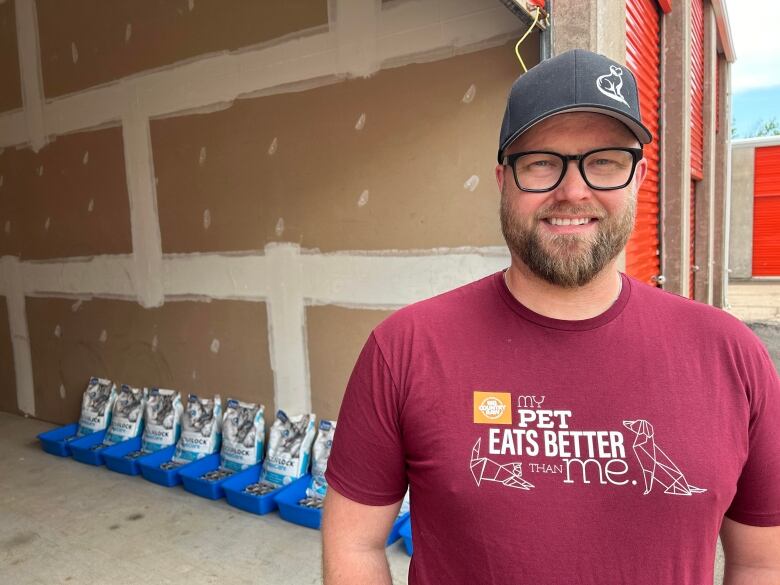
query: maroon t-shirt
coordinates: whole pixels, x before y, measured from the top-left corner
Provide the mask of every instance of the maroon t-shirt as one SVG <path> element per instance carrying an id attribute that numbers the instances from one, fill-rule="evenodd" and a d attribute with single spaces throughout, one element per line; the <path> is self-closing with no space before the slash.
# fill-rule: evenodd
<path id="1" fill-rule="evenodd" d="M 623 275 L 622 293 L 611 308 L 595 318 L 579 321 L 558 320 L 538 315 L 516 302 L 499 273 L 397 312 L 375 329 L 362 351 L 347 388 L 326 476 L 330 487 L 358 503 L 383 506 L 399 501 L 410 485 L 414 549 L 409 578 L 410 585 L 457 584 L 566 584 L 699 585 L 712 582 L 716 539 L 724 514 L 735 521 L 756 526 L 780 526 L 780 382 L 764 346 L 743 324 L 722 311 L 655 289 Z"/>

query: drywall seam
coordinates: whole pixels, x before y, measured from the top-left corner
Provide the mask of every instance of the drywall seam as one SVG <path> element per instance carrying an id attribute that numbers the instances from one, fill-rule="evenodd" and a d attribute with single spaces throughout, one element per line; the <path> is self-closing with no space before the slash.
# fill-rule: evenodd
<path id="1" fill-rule="evenodd" d="M 29 295 L 53 293 L 78 295 L 119 296 L 137 298 L 132 275 L 134 264 L 132 256 L 126 255 L 111 255 L 77 260 L 71 259 L 45 262 L 35 261 L 21 263 L 24 293 Z"/>
<path id="2" fill-rule="evenodd" d="M 175 297 L 196 296 L 217 299 L 255 300 L 265 299 L 272 303 L 276 296 L 288 291 L 294 296 L 299 294 L 306 304 L 333 304 L 358 307 L 397 307 L 426 298 L 479 278 L 508 266 L 509 254 L 505 247 L 471 247 L 400 251 L 354 251 L 323 254 L 299 249 L 298 245 L 270 243 L 263 252 L 247 254 L 200 253 L 167 255 L 161 258 L 160 291 L 166 301 Z M 137 298 L 133 274 L 136 264 L 131 255 L 107 255 L 88 258 L 20 262 L 24 295 L 87 295 L 99 297 Z M 300 289 L 288 287 L 289 274 L 300 274 Z"/>
<path id="3" fill-rule="evenodd" d="M 44 123 L 44 103 L 43 84 L 41 70 L 36 9 L 34 0 L 16 0 L 15 6 L 18 50 L 25 122 L 28 140 L 34 152 L 38 152 L 46 143 L 46 133 Z"/>
<path id="4" fill-rule="evenodd" d="M 27 120 L 23 110 L 17 110 L 12 112 L 0 114 L 0 148 L 21 145 L 27 143 L 29 134 L 27 126 Z"/>
<path id="5" fill-rule="evenodd" d="M 338 52 L 338 70 L 357 76 L 368 76 L 377 71 L 379 67 L 376 54 L 377 40 L 377 17 L 380 7 L 378 2 L 366 0 L 336 0 L 336 17 L 334 26 L 337 38 Z"/>
<path id="6" fill-rule="evenodd" d="M 310 381 L 305 332 L 305 309 L 303 300 L 304 276 L 298 246 L 293 244 L 280 244 L 266 246 L 267 274 L 270 286 L 267 308 L 270 361 L 274 377 L 274 400 L 278 408 L 291 412 L 309 412 L 311 408 Z"/>
<path id="7" fill-rule="evenodd" d="M 134 266 L 133 275 L 134 289 L 142 306 L 147 307 L 161 306 L 163 302 L 162 257 L 162 249 L 153 166 L 149 118 L 147 113 L 143 110 L 135 90 L 131 90 L 126 101 L 126 109 L 122 116 L 125 163 L 129 199 Z"/>
<path id="8" fill-rule="evenodd" d="M 16 384 L 17 404 L 19 410 L 26 414 L 35 415 L 35 401 L 32 360 L 23 286 L 23 275 L 18 258 L 11 256 L 4 256 L 1 261 L 3 277 L 13 354 Z"/>

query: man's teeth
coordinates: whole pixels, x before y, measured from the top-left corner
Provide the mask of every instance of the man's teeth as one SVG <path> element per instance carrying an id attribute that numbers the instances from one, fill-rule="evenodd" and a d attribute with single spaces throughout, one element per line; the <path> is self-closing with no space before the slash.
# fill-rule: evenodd
<path id="1" fill-rule="evenodd" d="M 590 222 L 590 218 L 576 218 L 572 219 L 566 218 L 556 218 L 548 218 L 547 221 L 553 225 L 565 226 L 572 225 L 582 225 L 586 224 Z"/>

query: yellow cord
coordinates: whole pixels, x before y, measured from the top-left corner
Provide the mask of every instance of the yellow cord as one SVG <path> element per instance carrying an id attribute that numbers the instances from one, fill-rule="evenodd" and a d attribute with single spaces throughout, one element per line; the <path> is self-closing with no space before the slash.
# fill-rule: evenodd
<path id="1" fill-rule="evenodd" d="M 524 73 L 528 71 L 520 54 L 519 50 L 520 44 L 524 41 L 534 28 L 537 24 L 539 19 L 540 13 L 540 8 L 537 6 L 536 10 L 533 23 L 525 33 L 518 41 L 515 46 L 515 52 L 518 59 L 523 69 Z"/>

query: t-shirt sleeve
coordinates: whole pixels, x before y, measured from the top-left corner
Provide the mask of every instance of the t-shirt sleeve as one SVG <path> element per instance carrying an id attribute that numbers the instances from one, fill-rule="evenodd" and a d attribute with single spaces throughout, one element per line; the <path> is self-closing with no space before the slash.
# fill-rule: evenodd
<path id="1" fill-rule="evenodd" d="M 750 404 L 750 417 L 748 437 L 748 455 L 737 486 L 737 492 L 726 514 L 730 519 L 744 524 L 756 526 L 780 526 L 780 381 L 776 370 L 765 348 L 761 346 L 755 358 L 747 367 L 748 396 Z"/>
<path id="2" fill-rule="evenodd" d="M 368 505 L 389 505 L 402 500 L 407 488 L 407 479 L 404 452 L 400 430 L 401 395 L 373 333 L 366 343 L 358 359 L 348 383 L 341 407 L 326 472 L 326 479 L 329 486 L 351 500 Z"/>

